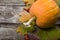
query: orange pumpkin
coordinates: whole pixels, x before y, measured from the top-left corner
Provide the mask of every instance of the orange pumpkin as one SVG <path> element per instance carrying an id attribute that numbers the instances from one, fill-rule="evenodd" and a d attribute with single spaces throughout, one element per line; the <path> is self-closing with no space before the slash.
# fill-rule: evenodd
<path id="1" fill-rule="evenodd" d="M 46 28 L 54 26 L 53 25 L 53 23 L 54 25 L 57 20 L 57 15 L 59 14 L 58 11 L 59 13 L 59 8 L 56 3 L 52 0 L 38 0 L 34 3 L 33 3 L 30 9 L 30 13 L 32 16 L 36 16 L 37 19 L 36 20 L 37 27 L 38 26 L 41 28 Z"/>

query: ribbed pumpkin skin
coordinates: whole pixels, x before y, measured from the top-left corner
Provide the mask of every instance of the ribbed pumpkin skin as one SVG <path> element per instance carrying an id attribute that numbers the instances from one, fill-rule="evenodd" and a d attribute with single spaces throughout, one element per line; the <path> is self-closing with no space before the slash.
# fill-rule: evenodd
<path id="1" fill-rule="evenodd" d="M 39 26 L 41 28 L 46 28 L 51 27 L 54 23 L 55 25 L 55 23 L 57 20 L 57 15 L 59 14 L 58 11 L 59 13 L 59 8 L 56 3 L 52 0 L 38 0 L 31 6 L 30 10 L 30 14 L 33 16 L 36 16 L 37 20 L 36 21 L 37 26 Z"/>

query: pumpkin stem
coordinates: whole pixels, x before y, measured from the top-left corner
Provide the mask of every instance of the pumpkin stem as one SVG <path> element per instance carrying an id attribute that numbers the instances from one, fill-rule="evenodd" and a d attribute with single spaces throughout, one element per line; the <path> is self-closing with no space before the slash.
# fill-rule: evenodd
<path id="1" fill-rule="evenodd" d="M 36 18 L 34 17 L 33 17 L 27 22 L 23 23 L 26 27 L 30 27 L 31 22 Z"/>

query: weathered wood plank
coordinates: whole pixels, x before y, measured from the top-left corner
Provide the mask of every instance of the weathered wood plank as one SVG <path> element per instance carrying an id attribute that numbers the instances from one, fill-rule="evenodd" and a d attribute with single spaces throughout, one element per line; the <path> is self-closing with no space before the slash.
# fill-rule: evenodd
<path id="1" fill-rule="evenodd" d="M 21 13 L 19 12 L 23 11 L 24 6 L 0 6 L 0 22 L 11 22 L 9 23 L 13 22 L 11 23 L 17 23 L 18 21 L 18 16 L 19 18 L 18 13 Z"/>
<path id="2" fill-rule="evenodd" d="M 23 0 L 0 0 L 0 5 L 24 5 L 24 4 Z"/>

